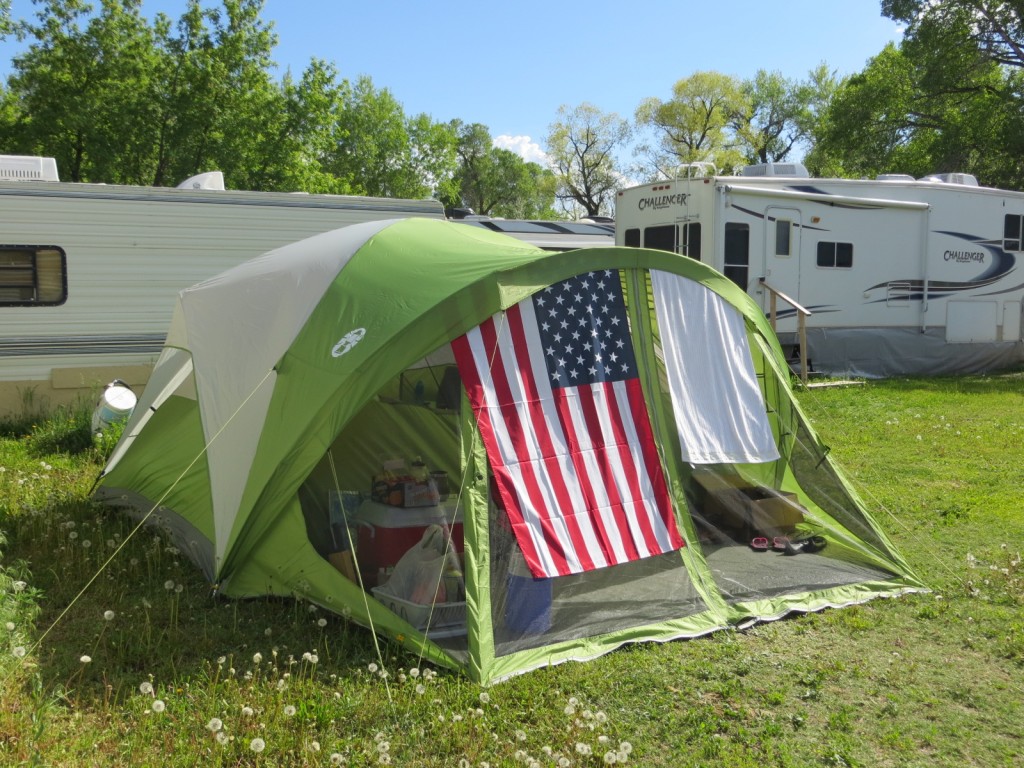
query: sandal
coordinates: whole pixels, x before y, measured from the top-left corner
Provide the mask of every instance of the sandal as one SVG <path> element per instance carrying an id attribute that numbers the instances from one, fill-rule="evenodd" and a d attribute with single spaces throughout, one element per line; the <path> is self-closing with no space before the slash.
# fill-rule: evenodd
<path id="1" fill-rule="evenodd" d="M 768 539 L 765 537 L 754 537 L 750 543 L 750 547 L 756 551 L 767 551 L 770 547 Z"/>
<path id="2" fill-rule="evenodd" d="M 773 538 L 773 549 L 777 551 L 786 551 L 788 546 L 790 545 L 790 538 L 783 536 L 778 536 Z"/>

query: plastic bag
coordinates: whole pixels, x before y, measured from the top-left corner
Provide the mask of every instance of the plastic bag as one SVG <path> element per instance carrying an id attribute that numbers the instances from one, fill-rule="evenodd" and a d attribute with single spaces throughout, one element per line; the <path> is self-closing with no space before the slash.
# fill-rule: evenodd
<path id="1" fill-rule="evenodd" d="M 438 525 L 431 525 L 425 531 L 420 541 L 403 554 L 394 567 L 393 573 L 382 589 L 393 596 L 417 604 L 441 603 L 446 602 L 445 580 L 441 577 L 450 558 L 446 553 L 448 546 L 444 530 Z"/>

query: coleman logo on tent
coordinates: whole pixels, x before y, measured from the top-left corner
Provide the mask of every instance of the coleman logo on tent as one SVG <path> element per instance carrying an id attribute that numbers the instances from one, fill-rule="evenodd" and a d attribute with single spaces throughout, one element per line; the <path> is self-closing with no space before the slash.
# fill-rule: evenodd
<path id="1" fill-rule="evenodd" d="M 365 328 L 358 328 L 344 335 L 335 345 L 332 350 L 332 356 L 336 358 L 342 356 L 351 350 L 357 344 L 362 340 L 366 332 Z"/>

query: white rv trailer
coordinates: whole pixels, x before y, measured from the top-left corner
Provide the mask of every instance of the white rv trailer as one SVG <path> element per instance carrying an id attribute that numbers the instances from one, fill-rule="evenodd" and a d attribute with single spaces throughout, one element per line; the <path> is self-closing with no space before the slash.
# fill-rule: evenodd
<path id="1" fill-rule="evenodd" d="M 445 218 L 439 202 L 346 196 L 225 190 L 219 172 L 200 175 L 174 188 L 160 188 L 59 182 L 53 159 L 0 156 L 0 415 L 18 412 L 27 406 L 44 408 L 70 402 L 116 377 L 133 386 L 144 384 L 163 345 L 177 292 L 268 250 L 309 236 L 357 222 L 411 216 Z"/>
<path id="2" fill-rule="evenodd" d="M 917 180 L 900 174 L 874 180 L 811 179 L 798 163 L 746 168 L 744 175 L 695 177 L 642 185 L 618 192 L 616 210 L 616 243 L 664 249 L 707 262 L 745 289 L 768 313 L 773 290 L 808 310 L 806 344 L 809 369 L 824 373 L 873 377 L 981 372 L 1023 363 L 1022 306 L 1024 292 L 1024 193 L 978 187 L 972 176 L 951 174 Z M 777 297 L 779 338 L 795 357 L 798 343 L 795 307 Z"/>

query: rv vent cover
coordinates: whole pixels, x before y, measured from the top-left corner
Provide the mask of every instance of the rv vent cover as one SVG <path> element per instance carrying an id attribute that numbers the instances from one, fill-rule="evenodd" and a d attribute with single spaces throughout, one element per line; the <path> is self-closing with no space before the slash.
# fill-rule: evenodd
<path id="1" fill-rule="evenodd" d="M 953 184 L 957 184 L 969 186 L 979 186 L 977 179 L 974 175 L 965 173 L 941 173 L 937 174 L 933 174 L 923 177 L 921 181 L 939 182 Z"/>
<path id="2" fill-rule="evenodd" d="M 4 155 L 0 155 L 0 180 L 15 181 L 59 181 L 55 159 L 46 157 Z"/>
<path id="3" fill-rule="evenodd" d="M 772 176 L 808 178 L 809 174 L 805 166 L 799 163 L 766 163 L 762 164 L 745 166 L 742 170 L 741 175 L 747 177 L 759 177 Z"/>
<path id="4" fill-rule="evenodd" d="M 879 174 L 875 177 L 877 181 L 913 181 L 915 180 L 913 176 L 908 174 L 892 173 L 887 174 Z"/>
<path id="5" fill-rule="evenodd" d="M 193 176 L 181 182 L 177 187 L 178 189 L 205 190 L 225 191 L 223 173 L 220 171 L 210 171 Z"/>

